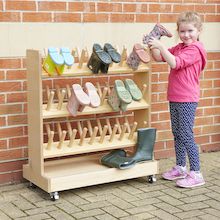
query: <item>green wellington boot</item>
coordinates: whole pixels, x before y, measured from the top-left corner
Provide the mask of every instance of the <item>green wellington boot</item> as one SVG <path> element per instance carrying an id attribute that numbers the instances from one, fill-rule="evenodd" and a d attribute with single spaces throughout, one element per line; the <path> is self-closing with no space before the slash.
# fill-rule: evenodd
<path id="1" fill-rule="evenodd" d="M 134 155 L 130 157 L 131 159 L 136 161 L 136 163 L 143 161 L 152 160 L 153 158 L 153 153 L 156 136 L 156 129 L 154 128 L 141 128 L 137 130 L 138 134 L 137 141 L 136 151 Z"/>
<path id="2" fill-rule="evenodd" d="M 101 159 L 101 163 L 106 166 L 114 168 L 123 169 L 133 168 L 132 167 L 137 163 L 134 160 L 128 157 L 126 157 L 126 152 L 122 149 L 117 149 L 119 150 L 114 150 L 108 154 L 103 156 Z"/>

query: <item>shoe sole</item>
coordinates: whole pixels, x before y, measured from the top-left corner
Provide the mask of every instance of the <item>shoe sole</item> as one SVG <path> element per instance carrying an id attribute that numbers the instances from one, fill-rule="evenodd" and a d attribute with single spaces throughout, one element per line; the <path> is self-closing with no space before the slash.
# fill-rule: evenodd
<path id="1" fill-rule="evenodd" d="M 186 176 L 178 177 L 172 178 L 174 179 L 169 179 L 163 176 L 162 175 L 163 179 L 171 181 L 180 179 L 184 179 L 187 175 Z"/>
<path id="2" fill-rule="evenodd" d="M 192 186 L 188 186 L 178 185 L 176 186 L 183 188 L 192 188 L 204 185 L 206 183 L 204 182 L 202 183 L 196 184 Z"/>

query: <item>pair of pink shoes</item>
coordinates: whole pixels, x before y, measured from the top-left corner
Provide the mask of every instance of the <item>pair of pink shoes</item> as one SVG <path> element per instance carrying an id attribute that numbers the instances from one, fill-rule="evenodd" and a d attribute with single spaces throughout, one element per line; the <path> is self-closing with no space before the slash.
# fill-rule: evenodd
<path id="1" fill-rule="evenodd" d="M 100 104 L 100 98 L 94 85 L 90 82 L 86 82 L 85 85 L 85 92 L 83 89 L 80 84 L 73 84 L 72 86 L 71 97 L 70 97 L 67 105 L 67 109 L 71 115 L 75 116 L 77 115 L 77 111 L 82 112 L 85 107 L 86 106 L 90 106 L 94 108 L 98 107 Z"/>
<path id="2" fill-rule="evenodd" d="M 187 169 L 184 167 L 177 166 L 174 167 L 170 170 L 162 174 L 162 176 L 164 179 L 174 181 L 172 180 L 177 180 L 176 183 L 177 186 L 185 188 L 192 188 L 197 186 L 201 186 L 205 184 L 204 178 L 203 178 L 202 174 L 198 171 L 193 171 L 187 172 Z"/>

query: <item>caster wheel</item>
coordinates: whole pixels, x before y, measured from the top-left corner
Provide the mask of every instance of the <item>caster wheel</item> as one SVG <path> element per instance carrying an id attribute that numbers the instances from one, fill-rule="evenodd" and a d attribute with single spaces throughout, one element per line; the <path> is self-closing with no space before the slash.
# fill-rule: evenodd
<path id="1" fill-rule="evenodd" d="M 50 197 L 52 201 L 55 201 L 59 199 L 59 195 L 58 192 L 52 192 L 51 194 L 50 192 Z"/>
<path id="2" fill-rule="evenodd" d="M 32 188 L 33 188 L 33 189 L 37 187 L 36 185 L 31 182 L 29 182 L 29 186 L 27 187 Z"/>
<path id="3" fill-rule="evenodd" d="M 156 182 L 156 177 L 154 175 L 150 175 L 149 177 L 148 175 L 148 182 L 151 183 Z"/>

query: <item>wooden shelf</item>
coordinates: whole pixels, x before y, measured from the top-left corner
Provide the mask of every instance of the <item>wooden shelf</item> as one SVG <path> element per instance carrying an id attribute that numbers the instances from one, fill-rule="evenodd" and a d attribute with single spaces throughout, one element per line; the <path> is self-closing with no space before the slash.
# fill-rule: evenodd
<path id="1" fill-rule="evenodd" d="M 129 134 L 127 132 L 124 136 L 123 140 L 119 140 L 120 135 L 116 133 L 114 140 L 111 142 L 109 142 L 110 138 L 110 135 L 106 135 L 104 139 L 103 143 L 99 143 L 100 137 L 96 137 L 93 144 L 89 144 L 89 142 L 90 138 L 85 138 L 84 144 L 83 145 L 79 145 L 79 139 L 76 139 L 73 144 L 73 147 L 69 147 L 69 141 L 64 141 L 62 145 L 62 148 L 57 148 L 59 142 L 55 142 L 52 144 L 50 149 L 47 149 L 47 144 L 43 144 L 43 154 L 44 158 L 50 158 L 63 156 L 80 154 L 94 152 L 107 150 L 111 150 L 121 148 L 123 148 L 135 146 L 137 134 L 135 133 L 131 141 L 128 138 Z"/>
<path id="2" fill-rule="evenodd" d="M 61 110 L 57 110 L 57 105 L 59 104 L 52 104 L 51 109 L 48 111 L 46 110 L 47 106 L 45 103 L 43 106 L 43 117 L 44 119 L 53 118 L 57 118 L 71 116 L 69 112 L 67 111 L 66 107 L 67 103 L 63 103 Z M 103 104 L 97 108 L 94 108 L 87 106 L 84 108 L 83 112 L 79 112 L 78 111 L 77 116 L 96 114 L 108 113 L 113 112 L 113 111 L 111 107 L 107 102 L 107 100 L 105 100 Z M 149 104 L 143 99 L 139 101 L 133 101 L 128 105 L 127 110 L 130 111 L 134 110 L 145 109 L 149 108 Z"/>
<path id="3" fill-rule="evenodd" d="M 65 190 L 105 183 L 118 181 L 146 176 L 159 173 L 158 166 L 158 162 L 153 160 L 140 163 L 138 163 L 133 167 L 129 169 L 122 170 L 115 168 L 111 168 L 104 166 L 100 163 L 100 159 L 103 154 L 96 154 L 87 156 L 72 158 L 50 161 L 44 163 L 44 173 L 41 181 L 39 181 L 39 178 L 37 179 L 38 183 L 45 191 L 50 192 Z M 27 164 L 28 165 L 24 165 L 24 177 L 34 183 L 36 178 L 31 172 L 31 167 Z"/>
<path id="4" fill-rule="evenodd" d="M 81 68 L 78 67 L 78 63 L 76 63 L 70 68 L 65 67 L 63 74 L 61 76 L 63 77 L 74 77 L 87 76 L 91 76 L 115 74 L 124 74 L 133 73 L 148 72 L 149 70 L 148 64 L 140 64 L 138 70 L 134 71 L 126 65 L 121 66 L 118 64 L 114 63 L 112 67 L 109 67 L 109 70 L 107 74 L 100 73 L 96 74 L 93 74 L 91 70 L 88 68 L 86 63 L 83 64 Z M 57 77 L 61 77 L 57 74 L 52 75 L 54 76 L 49 76 L 47 72 L 44 71 L 46 70 L 42 70 L 42 77 L 44 78 Z"/>

